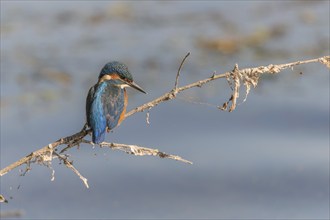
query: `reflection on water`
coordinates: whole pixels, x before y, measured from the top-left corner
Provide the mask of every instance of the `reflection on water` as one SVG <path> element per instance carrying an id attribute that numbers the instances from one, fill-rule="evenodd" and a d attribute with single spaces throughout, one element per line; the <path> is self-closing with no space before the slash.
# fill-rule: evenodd
<path id="1" fill-rule="evenodd" d="M 75 165 L 89 181 L 90 189 L 85 189 L 79 178 L 54 160 L 55 181 L 51 182 L 51 171 L 44 167 L 32 166 L 32 171 L 21 178 L 18 169 L 1 178 L 1 193 L 9 199 L 9 204 L 1 204 L 1 211 L 21 210 L 24 218 L 248 218 L 329 218 L 329 71 L 323 66 L 314 64 L 299 67 L 276 76 L 263 76 L 257 89 L 232 113 L 222 112 L 209 106 L 192 104 L 184 100 L 220 105 L 229 98 L 230 89 L 224 80 L 185 92 L 180 98 L 150 110 L 150 126 L 145 123 L 145 114 L 136 114 L 107 136 L 107 140 L 157 148 L 168 153 L 178 154 L 194 162 L 192 166 L 159 158 L 135 157 L 118 152 L 84 146 L 70 152 Z M 192 53 L 182 70 L 181 85 L 208 77 L 215 71 L 219 73 L 231 70 L 236 62 L 241 68 L 313 58 L 329 54 L 329 1 L 252 2 L 194 1 L 137 2 L 77 2 L 19 2 L 1 1 L 1 168 L 52 141 L 78 131 L 84 123 L 84 102 L 89 87 L 96 81 L 98 73 L 104 64 L 111 60 L 121 60 L 129 66 L 137 83 L 149 92 L 145 97 L 130 90 L 130 109 L 171 90 L 180 61 L 188 51 Z"/>

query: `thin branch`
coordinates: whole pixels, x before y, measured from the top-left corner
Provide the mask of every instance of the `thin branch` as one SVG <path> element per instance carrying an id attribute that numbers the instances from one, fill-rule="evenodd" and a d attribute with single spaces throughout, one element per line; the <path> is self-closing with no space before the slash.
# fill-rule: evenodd
<path id="1" fill-rule="evenodd" d="M 237 99 L 239 96 L 240 81 L 239 76 L 239 71 L 238 64 L 236 64 L 232 72 L 233 79 L 234 83 L 233 94 L 230 99 L 232 103 L 231 108 L 230 106 L 229 112 L 232 112 L 236 107 L 236 103 Z M 230 84 L 232 84 L 231 82 Z"/>
<path id="2" fill-rule="evenodd" d="M 70 136 L 65 137 L 58 140 L 45 146 L 39 150 L 35 151 L 28 155 L 15 162 L 4 168 L 0 170 L 0 176 L 2 176 L 19 166 L 29 163 L 30 161 L 34 161 L 34 160 L 40 163 L 44 162 L 48 162 L 52 160 L 52 157 L 50 156 L 57 147 L 61 145 L 66 144 L 68 145 L 78 141 L 82 139 L 88 134 L 89 134 L 90 130 L 86 130 L 86 126 L 84 126 L 84 128 L 79 132 Z"/>
<path id="3" fill-rule="evenodd" d="M 173 90 L 151 101 L 140 106 L 135 108 L 129 112 L 125 115 L 126 118 L 138 112 L 142 112 L 146 110 L 146 109 L 150 109 L 154 107 L 155 107 L 161 103 L 167 101 L 174 99 L 176 97 L 176 93 L 179 93 L 185 90 L 195 87 L 200 87 L 205 84 L 216 79 L 222 78 L 226 77 L 226 74 L 218 74 L 220 75 L 215 75 L 210 78 L 205 79 L 200 81 L 189 84 L 188 85 L 177 88 L 176 92 Z"/>
<path id="4" fill-rule="evenodd" d="M 72 162 L 71 162 L 67 159 L 68 158 L 55 152 L 53 152 L 57 157 L 63 161 L 65 165 L 73 171 L 82 181 L 86 187 L 87 188 L 89 188 L 88 182 L 87 178 L 86 178 L 80 174 L 80 173 L 72 164 Z"/>
<path id="5" fill-rule="evenodd" d="M 175 83 L 174 90 L 177 90 L 178 86 L 178 82 L 182 67 L 185 61 L 190 54 L 190 53 L 189 51 L 183 59 L 181 63 L 177 72 Z"/>
<path id="6" fill-rule="evenodd" d="M 257 82 L 253 81 L 251 77 L 254 77 L 255 79 L 259 79 L 259 76 L 266 73 L 273 74 L 279 73 L 282 70 L 294 67 L 294 66 L 311 63 L 321 63 L 325 65 L 329 68 L 330 64 L 330 56 L 326 56 L 318 58 L 309 60 L 293 62 L 292 63 L 282 64 L 275 65 L 271 64 L 267 66 L 262 66 L 251 68 L 242 69 L 238 72 L 242 77 L 244 76 L 246 80 L 250 80 L 255 88 Z M 220 74 L 215 74 L 213 73 L 210 77 L 190 84 L 177 88 L 176 93 L 173 90 L 151 101 L 133 109 L 125 115 L 126 118 L 138 112 L 142 112 L 148 109 L 155 107 L 161 103 L 176 98 L 176 94 L 188 89 L 195 87 L 201 87 L 211 81 L 222 78 L 226 78 L 228 77 L 233 78 L 233 72 L 227 72 Z M 229 101 L 234 101 L 231 97 Z"/>
<path id="7" fill-rule="evenodd" d="M 136 156 L 144 156 L 146 155 L 157 156 L 161 158 L 166 158 L 175 160 L 190 164 L 194 164 L 192 162 L 184 159 L 179 156 L 168 154 L 161 152 L 157 149 L 153 149 L 139 146 L 135 145 L 131 145 L 115 143 L 110 143 L 104 142 L 99 145 L 102 147 L 108 147 L 114 150 L 120 150 L 125 152 L 129 154 L 132 154 Z"/>
<path id="8" fill-rule="evenodd" d="M 146 122 L 149 126 L 150 124 L 150 112 L 148 111 L 146 115 Z"/>

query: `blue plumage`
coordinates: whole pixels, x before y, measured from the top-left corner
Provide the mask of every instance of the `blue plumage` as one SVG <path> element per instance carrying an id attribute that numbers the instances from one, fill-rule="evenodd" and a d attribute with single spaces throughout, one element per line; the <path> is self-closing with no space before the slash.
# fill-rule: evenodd
<path id="1" fill-rule="evenodd" d="M 131 81 L 133 81 L 132 75 L 131 74 L 128 69 L 128 67 L 124 64 L 117 61 L 114 61 L 107 63 L 102 69 L 99 75 L 99 79 L 103 77 L 105 75 L 111 73 L 118 73 L 121 77 Z"/>
<path id="2" fill-rule="evenodd" d="M 89 125 L 93 130 L 93 134 L 92 136 L 93 142 L 97 144 L 102 142 L 105 138 L 105 132 L 114 128 L 118 125 L 121 114 L 123 114 L 125 101 L 124 98 L 124 94 L 125 90 L 120 88 L 121 80 L 109 80 L 96 85 L 91 88 L 88 95 L 87 101 L 88 105 L 86 106 L 87 116 L 87 121 Z"/>
<path id="3" fill-rule="evenodd" d="M 131 75 L 126 65 L 115 61 L 105 64 L 101 71 L 98 82 L 92 87 L 91 87 L 87 96 L 86 105 L 87 124 L 92 130 L 92 141 L 96 144 L 103 142 L 105 138 L 105 133 L 113 129 L 121 123 L 125 116 L 127 101 L 126 91 L 124 87 L 129 86 L 145 93 L 142 88 L 135 84 Z"/>

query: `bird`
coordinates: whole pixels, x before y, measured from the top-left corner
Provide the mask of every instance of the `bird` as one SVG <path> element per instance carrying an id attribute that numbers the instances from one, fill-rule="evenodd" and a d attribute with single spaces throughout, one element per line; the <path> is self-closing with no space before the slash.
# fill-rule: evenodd
<path id="1" fill-rule="evenodd" d="M 96 84 L 90 88 L 86 100 L 86 112 L 87 124 L 92 132 L 92 142 L 95 144 L 101 144 L 105 139 L 105 134 L 121 124 L 121 123 L 125 118 L 126 109 L 128 102 L 128 96 L 125 87 L 131 87 L 143 93 L 147 94 L 142 88 L 133 81 L 133 77 L 125 64 L 117 61 L 110 61 L 102 69 L 98 77 L 98 80 Z"/>

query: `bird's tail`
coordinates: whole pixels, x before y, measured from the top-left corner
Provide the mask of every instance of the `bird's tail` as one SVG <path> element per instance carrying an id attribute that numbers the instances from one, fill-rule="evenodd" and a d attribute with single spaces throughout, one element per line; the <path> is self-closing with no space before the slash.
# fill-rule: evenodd
<path id="1" fill-rule="evenodd" d="M 98 144 L 104 141 L 105 139 L 105 132 L 106 134 L 105 130 L 103 131 L 93 130 L 92 135 L 92 139 L 93 143 Z"/>

